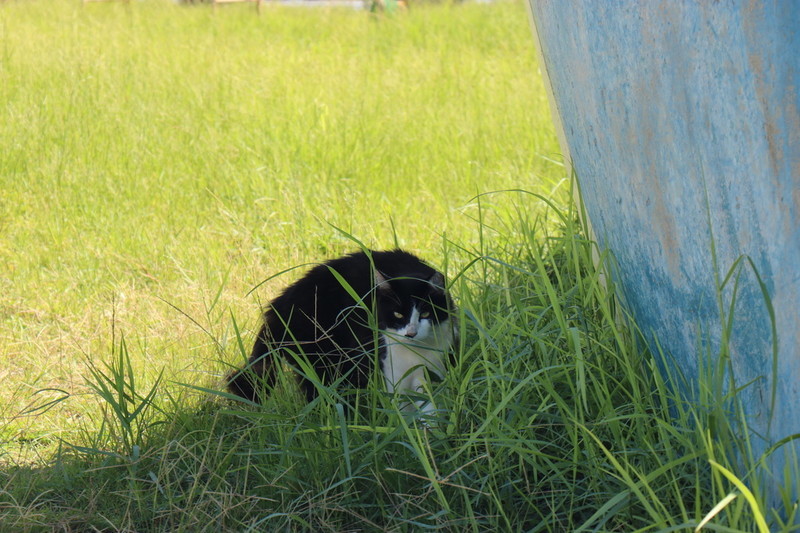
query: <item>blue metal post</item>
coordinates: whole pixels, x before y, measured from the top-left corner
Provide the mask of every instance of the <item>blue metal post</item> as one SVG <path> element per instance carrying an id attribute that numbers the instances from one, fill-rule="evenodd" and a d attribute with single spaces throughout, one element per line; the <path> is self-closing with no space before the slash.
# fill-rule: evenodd
<path id="1" fill-rule="evenodd" d="M 612 251 L 619 266 L 615 276 L 637 321 L 651 340 L 656 338 L 691 384 L 724 346 L 725 318 L 734 313 L 729 343 L 732 373 L 737 386 L 746 385 L 741 395 L 758 455 L 783 438 L 800 433 L 800 5 L 792 0 L 718 2 L 689 0 L 627 2 L 612 0 L 529 0 L 535 31 L 552 92 L 554 116 L 561 129 L 562 146 L 575 169 L 597 242 Z M 778 477 L 800 454 L 800 445 L 792 441 L 772 456 L 770 466 Z M 730 268 L 745 256 L 753 261 L 741 260 L 737 286 L 733 277 L 717 292 Z M 767 301 L 774 307 L 775 339 Z"/>

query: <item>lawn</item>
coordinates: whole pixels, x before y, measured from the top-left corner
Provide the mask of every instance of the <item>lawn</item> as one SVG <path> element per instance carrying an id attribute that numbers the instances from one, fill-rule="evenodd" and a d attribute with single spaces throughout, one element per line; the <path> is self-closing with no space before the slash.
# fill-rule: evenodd
<path id="1" fill-rule="evenodd" d="M 0 377 L 0 531 L 284 531 L 448 530 L 453 531 L 683 530 L 695 528 L 705 517 L 710 531 L 753 530 L 767 520 L 777 529 L 791 508 L 769 511 L 758 477 L 731 480 L 725 473 L 748 456 L 734 403 L 705 394 L 699 404 L 688 405 L 669 388 L 657 354 L 647 352 L 605 272 L 611 262 L 585 237 L 560 157 L 524 6 L 518 2 L 419 6 L 391 15 L 344 8 L 302 9 L 265 5 L 258 16 L 252 5 L 186 6 L 152 0 L 127 3 L 17 1 L 0 3 Z M 448 273 L 463 332 L 456 365 L 435 391 L 440 418 L 428 427 L 401 413 L 381 387 L 369 388 L 357 409 L 345 410 L 336 390 L 305 406 L 288 379 L 263 407 L 245 406 L 220 395 L 222 376 L 244 360 L 259 322 L 259 308 L 311 264 L 363 246 L 378 249 L 402 246 Z"/>

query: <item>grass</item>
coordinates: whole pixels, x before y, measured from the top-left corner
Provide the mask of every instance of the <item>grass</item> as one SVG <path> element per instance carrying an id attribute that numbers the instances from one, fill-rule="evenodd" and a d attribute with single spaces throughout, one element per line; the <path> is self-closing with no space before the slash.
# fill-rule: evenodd
<path id="1" fill-rule="evenodd" d="M 182 6 L 150 1 L 127 4 L 5 2 L 0 7 L 0 133 L 7 141 L 0 155 L 0 372 L 6 385 L 0 395 L 0 531 L 247 531 L 252 530 L 649 531 L 790 529 L 792 502 L 772 508 L 743 437 L 748 432 L 733 398 L 719 398 L 711 384 L 701 383 L 698 403 L 688 404 L 666 384 L 677 380 L 644 345 L 606 276 L 610 259 L 592 262 L 593 243 L 584 237 L 561 166 L 523 6 L 515 3 L 426 6 L 392 18 L 348 10 L 297 10 L 268 6 L 257 17 L 250 6 Z M 458 365 L 434 391 L 441 416 L 429 429 L 402 415 L 378 386 L 369 389 L 346 415 L 338 391 L 327 391 L 307 406 L 288 382 L 262 407 L 232 403 L 219 392 L 220 378 L 248 352 L 261 305 L 301 272 L 276 273 L 356 248 L 353 238 L 379 249 L 401 244 L 446 270 L 459 305 L 462 334 Z"/>

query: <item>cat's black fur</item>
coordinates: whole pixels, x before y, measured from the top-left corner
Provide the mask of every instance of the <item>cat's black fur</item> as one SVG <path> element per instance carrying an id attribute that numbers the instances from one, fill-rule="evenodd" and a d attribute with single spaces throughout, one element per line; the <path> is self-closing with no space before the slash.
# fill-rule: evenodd
<path id="1" fill-rule="evenodd" d="M 357 252 L 317 265 L 272 301 L 265 313 L 263 326 L 258 334 L 247 366 L 229 376 L 229 391 L 252 401 L 262 401 L 274 386 L 282 357 L 296 368 L 301 368 L 298 359 L 308 360 L 325 386 L 330 385 L 344 376 L 343 385 L 355 388 L 366 387 L 377 357 L 383 371 L 387 376 L 387 355 L 400 353 L 397 335 L 403 335 L 401 343 L 412 342 L 417 332 L 417 325 L 410 332 L 406 323 L 415 307 L 419 329 L 443 335 L 439 330 L 450 330 L 437 344 L 450 348 L 454 338 L 454 330 L 450 316 L 455 309 L 444 287 L 444 276 L 410 253 L 400 250 Z M 301 388 L 310 402 L 318 391 L 311 381 L 299 376 Z M 443 358 L 431 367 L 426 361 L 425 365 L 441 376 Z M 440 348 L 427 348 L 429 355 Z M 428 323 L 422 328 L 422 315 Z M 387 336 L 386 331 L 393 332 L 394 336 Z"/>

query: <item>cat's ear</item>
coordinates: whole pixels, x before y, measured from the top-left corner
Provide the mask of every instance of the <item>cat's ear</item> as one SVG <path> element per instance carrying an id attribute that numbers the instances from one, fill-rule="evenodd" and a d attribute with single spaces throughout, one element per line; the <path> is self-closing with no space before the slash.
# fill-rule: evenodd
<path id="1" fill-rule="evenodd" d="M 380 291 L 385 292 L 391 292 L 392 290 L 390 285 L 386 276 L 376 268 L 374 271 L 375 283 L 376 288 Z"/>
<path id="2" fill-rule="evenodd" d="M 445 282 L 444 275 L 437 271 L 429 278 L 428 282 L 437 290 L 441 292 L 445 292 Z"/>

